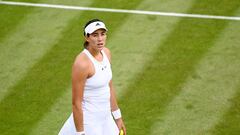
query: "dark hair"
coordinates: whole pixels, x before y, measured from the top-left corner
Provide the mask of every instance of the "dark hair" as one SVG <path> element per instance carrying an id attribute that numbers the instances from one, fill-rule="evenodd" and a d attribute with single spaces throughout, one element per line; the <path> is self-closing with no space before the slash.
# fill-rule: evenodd
<path id="1" fill-rule="evenodd" d="M 89 33 L 85 33 L 85 28 L 90 24 L 94 22 L 100 21 L 103 22 L 101 20 L 97 19 L 93 19 L 89 21 L 85 24 L 84 30 L 84 34 L 83 32 L 84 36 L 85 36 L 89 37 Z M 84 48 L 87 48 L 89 43 L 86 41 L 84 43 Z"/>

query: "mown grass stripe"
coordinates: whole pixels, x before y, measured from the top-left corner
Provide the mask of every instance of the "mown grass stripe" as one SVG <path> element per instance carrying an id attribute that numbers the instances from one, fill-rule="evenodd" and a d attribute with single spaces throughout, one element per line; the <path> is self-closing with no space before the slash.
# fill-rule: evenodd
<path id="1" fill-rule="evenodd" d="M 113 75 L 114 83 L 119 97 L 120 99 L 127 87 L 135 78 L 136 75 L 142 72 L 144 66 L 151 58 L 152 60 L 152 55 L 155 51 L 161 44 L 160 44 L 169 34 L 173 30 L 175 25 L 179 20 L 179 18 L 162 17 L 150 16 L 141 16 L 131 15 L 130 19 L 127 20 L 122 27 L 117 30 L 118 31 L 108 42 L 110 48 L 113 54 L 113 62 L 112 66 L 114 73 L 114 77 Z M 145 10 L 160 9 L 170 6 L 178 5 L 177 7 L 173 7 L 172 10 L 176 10 L 184 12 L 191 6 L 192 0 L 185 1 L 185 3 L 180 6 L 178 6 L 182 3 L 176 0 L 168 1 L 161 1 L 157 4 L 155 0 L 147 0 L 142 3 L 137 9 L 141 9 L 145 8 Z"/>
<path id="2" fill-rule="evenodd" d="M 120 104 L 126 124 L 127 125 L 129 134 L 150 134 L 153 123 L 159 121 L 165 108 L 174 97 L 180 93 L 181 87 L 188 76 L 192 74 L 195 66 L 213 44 L 217 36 L 226 26 L 226 21 L 206 20 L 183 19 L 177 26 L 163 44 L 163 45 L 156 49 L 153 59 L 150 60 L 142 72 L 135 79 L 127 89 L 127 91 L 121 99 Z M 204 7 L 205 10 L 211 10 L 212 6 L 208 3 L 213 3 L 213 1 L 205 1 L 205 4 L 199 5 L 197 0 L 189 12 L 194 12 L 200 10 Z M 233 13 L 237 9 L 240 3 L 236 1 L 228 5 L 232 7 L 230 11 L 220 10 L 223 15 L 226 11 Z M 224 8 L 226 3 L 222 3 L 216 6 L 220 9 Z"/>
<path id="3" fill-rule="evenodd" d="M 10 56 L 6 61 L 1 60 L 1 62 L 6 62 L 7 65 L 2 65 L 8 68 L 4 69 L 8 71 L 7 76 L 10 74 L 15 78 L 8 78 L 10 80 L 5 80 L 6 78 L 1 79 L 1 83 L 5 81 L 8 83 L 8 81 L 12 81 L 11 88 L 7 89 L 9 94 L 1 101 L 0 108 L 2 108 L 0 114 L 1 118 L 0 122 L 2 133 L 0 134 L 15 134 L 13 133 L 21 134 L 25 134 L 30 128 L 36 120 L 42 112 L 38 112 L 38 108 L 43 106 L 43 104 L 51 104 L 52 97 L 44 103 L 47 93 L 49 98 L 53 94 L 50 92 L 51 88 L 47 89 L 44 85 L 52 78 L 47 78 L 50 76 L 55 80 L 55 75 L 57 71 L 55 65 L 66 64 L 63 62 L 66 58 L 58 57 L 63 59 L 54 63 L 57 58 L 54 52 L 52 57 L 50 56 L 45 57 L 38 63 L 29 70 L 29 66 L 31 62 L 36 63 L 36 61 L 31 61 L 31 59 L 36 60 L 35 58 L 36 52 L 38 55 L 44 52 L 45 47 L 50 47 L 55 43 L 57 39 L 56 37 L 61 35 L 60 33 L 62 28 L 65 28 L 64 23 L 68 24 L 68 20 L 75 16 L 78 12 L 71 12 L 67 11 L 61 12 L 51 9 L 47 11 L 41 11 L 41 9 L 36 9 L 34 13 L 30 14 L 31 18 L 22 25 L 27 27 L 24 29 L 20 29 L 25 27 L 20 27 L 16 32 L 18 36 L 16 36 L 16 40 L 20 40 L 26 43 L 21 45 L 15 44 L 5 44 L 5 50 L 0 49 L 7 52 L 1 52 L 1 56 L 8 55 L 13 55 L 20 54 L 13 58 L 12 60 Z M 69 49 L 63 45 L 62 46 L 61 52 L 58 47 L 53 48 L 56 52 L 64 54 L 65 49 Z M 27 75 L 19 82 L 15 79 L 25 71 L 26 72 L 28 71 Z M 60 76 L 59 80 L 51 82 L 56 84 L 60 82 L 63 75 L 61 75 L 62 70 L 58 76 Z M 43 22 L 45 23 L 33 24 L 32 25 L 32 21 L 39 22 Z M 49 19 L 40 21 L 41 16 Z M 30 36 L 25 37 L 26 33 L 28 35 L 32 35 L 34 39 L 28 37 Z M 14 48 L 16 45 L 15 50 L 9 51 L 5 51 Z M 34 40 L 40 41 L 35 44 L 30 44 L 35 42 Z M 10 41 L 8 42 L 15 43 L 20 41 Z M 14 70 L 9 69 L 10 66 L 12 66 Z M 44 100 L 43 102 L 36 102 L 40 100 Z M 29 30 L 36 27 L 36 30 Z M 22 59 L 26 58 L 25 63 Z M 67 72 L 67 76 L 71 73 Z M 19 69 L 19 72 L 14 71 Z M 43 87 L 45 90 L 41 91 Z M 11 116 L 7 117 L 9 113 Z M 29 26 L 35 26 L 30 28 Z M 42 61 L 45 64 L 41 64 Z M 51 18 L 54 16 L 56 18 Z M 68 71 L 67 69 L 64 71 Z M 1 86 L 5 84 L 3 83 Z M 50 103 L 46 102 L 49 101 Z"/>
<path id="4" fill-rule="evenodd" d="M 240 132 L 240 127 L 239 129 L 240 121 L 240 91 L 240 87 L 238 87 L 237 92 L 235 95 L 235 97 L 231 99 L 229 99 L 229 102 L 231 102 L 231 106 L 228 111 L 222 118 L 218 124 L 216 126 L 211 132 L 212 135 L 238 135 Z"/>
<path id="5" fill-rule="evenodd" d="M 57 40 L 61 35 L 62 30 L 66 27 L 69 21 L 78 14 L 77 12 L 61 11 L 56 10 L 52 9 L 47 10 L 45 9 L 34 9 L 31 13 L 27 14 L 14 30 L 13 32 L 0 43 L 0 76 L 1 83 L 0 88 L 0 102 L 7 93 L 9 88 L 22 78 L 27 71 L 55 44 Z M 11 14 L 8 15 L 11 16 Z"/>
<path id="6" fill-rule="evenodd" d="M 0 23 L 0 43 L 5 38 L 10 35 L 10 33 L 14 31 L 14 30 L 18 25 L 21 21 L 22 20 L 24 20 L 24 17 L 28 14 L 32 12 L 33 8 L 19 7 L 13 7 L 5 5 L 0 5 L 1 12 L 0 13 L 1 22 Z M 28 2 L 35 2 L 39 0 L 37 0 L 32 0 Z M 1 43 L 0 45 L 1 47 Z"/>
<path id="7" fill-rule="evenodd" d="M 167 16 L 179 17 L 194 18 L 211 19 L 229 20 L 240 20 L 240 17 L 226 16 L 217 16 L 211 15 L 193 14 L 175 13 L 171 13 L 152 11 L 132 10 L 120 9 L 99 8 L 89 7 L 71 6 L 61 5 L 57 5 L 41 3 L 36 3 L 18 2 L 12 2 L 0 1 L 0 4 L 12 5 L 17 6 L 25 6 L 36 7 L 53 8 L 60 9 L 75 10 L 92 11 L 104 12 L 121 13 L 135 14 L 150 15 Z"/>
<path id="8" fill-rule="evenodd" d="M 168 18 L 163 21 L 163 18 L 159 18 L 146 16 L 141 16 L 132 15 L 125 18 L 125 22 L 123 19 L 123 24 L 120 26 L 115 25 L 112 27 L 112 23 L 109 23 L 110 20 L 104 21 L 110 26 L 107 46 L 110 48 L 113 56 L 112 61 L 114 81 L 115 86 L 118 93 L 118 98 L 120 98 L 120 94 L 119 91 L 123 92 L 124 87 L 130 82 L 129 80 L 133 79 L 136 74 L 140 72 L 146 61 L 151 58 L 151 53 L 155 50 L 157 46 L 159 41 L 159 37 L 164 38 L 173 29 L 168 29 L 164 27 L 173 28 L 175 27 L 173 25 L 177 23 L 178 18 Z M 56 134 L 59 130 L 62 124 L 66 119 L 71 111 L 71 90 L 69 87 L 60 99 L 57 100 L 49 112 L 45 114 L 41 120 L 32 130 L 30 134 L 35 135 L 40 133 L 47 134 Z M 161 4 L 156 4 L 155 0 L 146 0 L 134 8 L 142 8 L 144 7 L 147 9 L 161 9 L 165 7 L 165 6 L 178 5 L 180 1 L 162 1 Z M 171 9 L 176 10 L 183 11 L 192 4 L 190 0 L 183 5 L 181 10 L 179 6 L 177 7 Z M 157 36 L 151 36 L 155 29 L 161 29 Z M 151 41 L 145 42 L 140 41 L 139 39 L 143 39 L 146 38 L 151 38 Z M 156 26 L 154 30 L 150 28 L 153 24 Z M 143 22 L 146 27 L 141 27 Z M 111 14 L 113 18 L 117 14 Z M 48 128 L 50 122 L 51 124 L 51 128 Z M 148 3 L 149 7 L 145 7 Z M 138 38 L 134 37 L 138 34 Z M 143 52 L 140 50 L 148 50 Z M 123 39 L 127 40 L 124 43 Z M 143 34 L 142 31 L 146 31 Z M 144 55 L 146 57 L 140 57 Z M 121 16 L 116 16 L 117 18 Z M 138 53 L 141 52 L 141 55 Z M 124 33 L 128 32 L 128 34 Z M 151 44 L 151 46 L 148 45 Z M 131 67 L 131 69 L 128 68 Z"/>
<path id="9" fill-rule="evenodd" d="M 73 54 L 75 53 L 73 47 L 78 46 L 76 45 L 57 44 L 36 64 L 28 71 L 25 77 L 21 80 L 13 87 L 9 91 L 8 95 L 4 98 L 0 104 L 0 115 L 2 116 L 0 122 L 1 127 L 0 128 L 2 132 L 1 134 L 6 135 L 10 133 L 19 134 L 28 134 L 34 124 L 40 120 L 42 115 L 46 112 L 48 112 L 49 108 L 55 101 L 64 89 L 69 86 L 70 71 L 66 72 L 72 67 L 68 64 L 72 61 Z M 67 37 L 73 36 L 71 35 L 64 35 Z M 64 57 L 69 56 L 71 57 Z"/>
<path id="10" fill-rule="evenodd" d="M 18 26 L 22 20 L 25 20 L 25 17 L 29 14 L 33 12 L 34 12 L 35 8 L 33 7 L 27 7 L 15 6 L 1 5 L 0 3 L 0 8 L 1 10 L 0 14 L 0 18 L 2 18 L 0 24 L 0 30 L 1 28 L 0 35 L 0 43 L 6 38 L 10 36 L 15 32 L 15 30 Z M 62 1 L 56 0 L 50 0 L 52 1 L 44 0 L 26 0 L 26 2 L 37 3 L 42 3 L 46 2 L 57 3 L 57 2 L 63 4 L 68 4 L 70 3 L 76 5 L 76 3 L 73 3 L 72 3 L 67 0 L 60 0 Z M 90 2 L 86 1 L 82 1 L 77 3 L 77 4 L 79 4 L 87 6 L 87 4 Z M 16 0 L 14 1 L 24 2 L 24 0 Z M 8 0 L 7 2 L 9 2 Z M 1 47 L 1 43 L 0 45 Z"/>
<path id="11" fill-rule="evenodd" d="M 72 104 L 71 100 L 72 96 L 71 87 L 70 87 L 65 90 L 65 91 L 53 104 L 53 105 L 49 110 L 44 112 L 44 116 L 30 129 L 29 134 L 30 135 L 43 135 L 41 134 L 48 135 L 57 135 L 60 130 L 62 125 L 63 125 L 63 122 L 65 122 L 69 116 L 70 113 L 72 109 L 71 102 Z"/>
<path id="12" fill-rule="evenodd" d="M 197 66 L 196 64 L 194 73 L 190 75 L 185 83 L 182 87 L 181 92 L 168 106 L 164 113 L 165 115 L 161 116 L 161 121 L 155 125 L 155 128 L 153 128 L 153 134 L 157 135 L 162 134 L 177 135 L 175 134 L 181 135 L 198 134 L 203 135 L 211 134 L 211 129 L 221 120 L 222 116 L 229 108 L 230 104 L 229 99 L 231 99 L 235 94 L 240 82 L 240 53 L 239 41 L 240 36 L 237 34 L 240 30 L 239 23 L 230 23 L 226 29 L 222 31 L 216 40 L 213 47 L 205 54 L 203 58 Z M 226 134 L 230 134 L 230 132 Z"/>
<path id="13" fill-rule="evenodd" d="M 224 33 L 225 37 L 225 38 L 222 39 L 227 46 L 229 45 L 230 46 L 225 48 L 230 48 L 231 46 L 233 50 L 234 48 L 234 52 L 230 53 L 228 57 L 230 57 L 231 56 L 233 60 L 231 60 L 229 65 L 230 69 L 235 68 L 234 70 L 239 72 L 231 76 L 236 78 L 228 80 L 233 82 L 230 83 L 236 83 L 237 86 L 234 87 L 236 87 L 235 92 L 232 98 L 228 98 L 228 104 L 230 104 L 230 106 L 225 114 L 219 119 L 219 123 L 212 129 L 210 133 L 214 135 L 224 135 L 228 134 L 233 135 L 238 135 L 240 132 L 240 127 L 239 129 L 240 121 L 240 84 L 239 80 L 240 76 L 239 70 L 240 64 L 239 66 L 240 54 L 239 56 L 240 49 L 240 45 L 239 47 L 240 42 L 240 38 L 239 34 L 238 34 L 240 30 L 239 23 L 235 23 L 231 22 L 228 32 Z M 240 15 L 240 7 L 239 9 L 236 15 Z M 229 49 L 225 49 L 224 52 L 226 51 L 229 52 Z M 228 91 L 231 87 L 230 87 L 225 90 Z M 229 60 L 224 58 L 224 62 L 225 61 Z M 238 64 L 237 68 L 235 65 L 237 65 Z M 222 79 L 226 79 L 225 77 Z M 221 42 L 221 41 L 222 40 L 218 41 Z"/>
<path id="14" fill-rule="evenodd" d="M 126 17 L 126 15 L 120 15 L 113 17 L 109 18 L 108 16 L 113 16 L 110 14 L 94 13 L 85 12 L 79 16 L 73 19 L 68 25 L 67 29 L 62 33 L 62 37 L 48 52 L 45 56 L 27 72 L 26 76 L 10 89 L 10 92 L 5 97 L 0 104 L 0 116 L 4 116 L 0 118 L 1 131 L 1 134 L 5 135 L 10 133 L 17 134 L 26 134 L 30 133 L 32 129 L 43 117 L 45 113 L 50 111 L 51 106 L 55 103 L 58 97 L 60 97 L 69 86 L 70 82 L 70 77 L 71 67 L 74 57 L 81 51 L 82 47 L 82 38 L 79 38 L 82 34 L 81 30 L 87 20 L 97 17 L 112 23 L 109 27 L 113 32 L 115 27 L 120 26 L 124 21 L 123 17 Z M 142 1 L 136 1 L 136 4 L 129 4 L 132 6 L 136 6 Z M 120 7 L 125 5 L 120 5 L 121 1 L 116 1 L 116 4 Z M 59 129 L 62 125 L 62 123 L 56 123 Z M 67 119 L 59 116 L 63 122 Z M 101 3 L 94 2 L 93 5 L 97 5 Z M 61 115 L 66 117 L 66 114 Z M 58 129 L 53 132 L 56 133 Z M 67 112 L 68 114 L 71 112 Z"/>

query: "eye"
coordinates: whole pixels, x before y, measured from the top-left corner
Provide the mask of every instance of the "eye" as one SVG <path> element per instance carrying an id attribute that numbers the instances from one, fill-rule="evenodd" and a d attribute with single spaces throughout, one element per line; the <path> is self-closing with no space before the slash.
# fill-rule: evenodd
<path id="1" fill-rule="evenodd" d="M 100 34 L 103 36 L 105 36 L 107 34 L 104 32 Z"/>

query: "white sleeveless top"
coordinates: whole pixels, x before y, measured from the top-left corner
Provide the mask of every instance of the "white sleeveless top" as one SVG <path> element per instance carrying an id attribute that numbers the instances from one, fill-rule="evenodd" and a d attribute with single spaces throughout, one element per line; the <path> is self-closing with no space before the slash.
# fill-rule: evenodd
<path id="1" fill-rule="evenodd" d="M 86 48 L 82 51 L 86 54 L 93 64 L 94 65 L 95 73 L 94 75 L 87 79 L 85 84 L 83 97 L 82 108 L 84 112 L 95 112 L 110 111 L 111 107 L 110 106 L 110 90 L 109 83 L 112 78 L 112 72 L 110 63 L 107 56 L 106 55 L 103 50 L 101 51 L 103 58 L 103 60 L 101 61 L 97 61 Z"/>

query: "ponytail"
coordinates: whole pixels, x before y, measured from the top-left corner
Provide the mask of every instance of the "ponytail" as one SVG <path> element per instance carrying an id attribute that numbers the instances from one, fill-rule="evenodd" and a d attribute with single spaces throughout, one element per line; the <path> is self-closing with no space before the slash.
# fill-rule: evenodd
<path id="1" fill-rule="evenodd" d="M 83 45 L 85 49 L 88 47 L 89 44 L 86 40 Z"/>
<path id="2" fill-rule="evenodd" d="M 83 45 L 85 49 L 88 47 L 89 43 L 88 41 L 85 41 Z M 91 35 L 88 34 L 85 36 L 89 37 Z M 85 33 L 84 32 L 84 34 L 85 34 Z"/>

